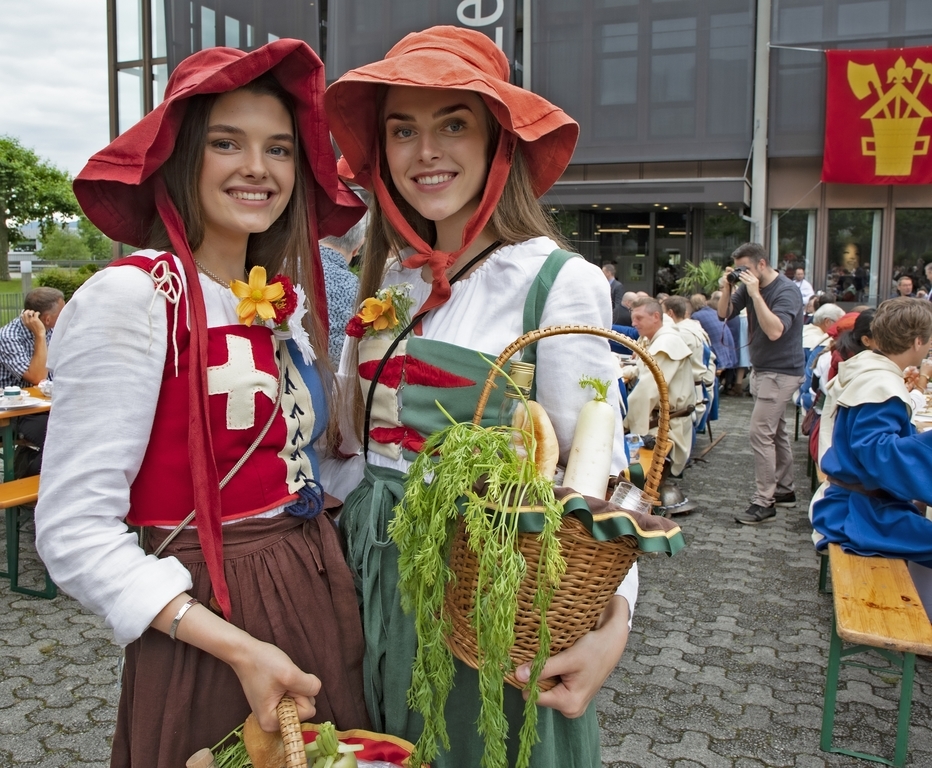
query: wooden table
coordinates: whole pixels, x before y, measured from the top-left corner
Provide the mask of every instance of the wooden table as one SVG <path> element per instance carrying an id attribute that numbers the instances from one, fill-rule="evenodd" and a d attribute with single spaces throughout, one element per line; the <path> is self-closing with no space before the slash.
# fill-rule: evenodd
<path id="1" fill-rule="evenodd" d="M 37 387 L 32 387 L 25 390 L 29 396 L 43 400 L 43 403 L 20 408 L 3 409 L 0 413 L 0 436 L 3 447 L 3 478 L 4 482 L 14 479 L 14 455 L 15 433 L 13 427 L 13 420 L 18 417 L 50 412 L 51 406 L 51 400 L 45 397 Z"/>

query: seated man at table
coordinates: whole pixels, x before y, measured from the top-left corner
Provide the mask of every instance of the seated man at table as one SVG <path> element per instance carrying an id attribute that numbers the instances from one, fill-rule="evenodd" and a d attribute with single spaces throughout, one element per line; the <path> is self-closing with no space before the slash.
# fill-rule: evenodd
<path id="1" fill-rule="evenodd" d="M 932 463 L 932 430 L 918 434 L 911 421 L 914 411 L 925 407 L 924 393 L 932 373 L 932 360 L 926 360 L 932 340 L 932 304 L 925 300 L 903 297 L 882 302 L 870 325 L 874 346 L 839 364 L 837 375 L 827 384 L 819 447 L 819 465 L 828 477 L 813 497 L 810 512 L 817 550 L 826 548 L 829 542 L 839 543 L 845 551 L 865 556 L 878 555 L 905 559 L 927 612 L 932 616 L 932 525 L 913 500 L 932 505 L 932 491 L 927 472 Z"/>
<path id="2" fill-rule="evenodd" d="M 670 418 L 669 436 L 673 445 L 669 455 L 671 473 L 677 476 L 681 474 L 689 458 L 692 444 L 692 413 L 695 407 L 696 397 L 691 364 L 691 352 L 670 319 L 665 323 L 661 306 L 654 298 L 643 298 L 635 302 L 632 308 L 632 321 L 640 336 L 639 343 L 647 349 L 661 370 L 668 386 Z M 639 435 L 656 434 L 655 416 L 660 404 L 660 397 L 656 381 L 650 371 L 639 358 L 637 382 L 628 398 L 628 411 L 624 422 L 630 433 Z"/>
<path id="3" fill-rule="evenodd" d="M 50 287 L 40 287 L 29 292 L 24 299 L 24 312 L 0 329 L 0 388 L 15 386 L 23 388 L 34 386 L 47 377 L 47 349 L 53 329 L 65 302 L 61 291 Z M 14 420 L 14 429 L 31 445 L 19 446 L 15 455 L 15 476 L 22 477 L 39 474 L 48 418 L 48 413 L 27 416 Z"/>

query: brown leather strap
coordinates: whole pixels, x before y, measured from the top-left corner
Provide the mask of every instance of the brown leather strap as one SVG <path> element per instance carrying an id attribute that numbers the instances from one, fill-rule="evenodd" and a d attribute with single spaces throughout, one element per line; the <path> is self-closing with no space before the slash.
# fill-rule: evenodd
<path id="1" fill-rule="evenodd" d="M 891 501 L 897 499 L 893 495 L 881 489 L 868 489 L 860 483 L 850 483 L 844 482 L 832 477 L 827 477 L 827 481 L 831 484 L 849 491 L 859 493 L 868 497 L 880 499 L 886 501 Z"/>
<path id="2" fill-rule="evenodd" d="M 690 405 L 685 408 L 674 411 L 669 414 L 670 419 L 687 417 L 691 415 L 695 409 L 695 405 Z M 649 430 L 657 427 L 659 423 L 659 412 L 653 412 L 649 421 Z"/>

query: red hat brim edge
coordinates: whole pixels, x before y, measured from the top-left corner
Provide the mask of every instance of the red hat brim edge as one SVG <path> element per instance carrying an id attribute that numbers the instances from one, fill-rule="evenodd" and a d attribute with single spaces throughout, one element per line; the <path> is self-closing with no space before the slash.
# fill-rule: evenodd
<path id="1" fill-rule="evenodd" d="M 169 82 L 163 102 L 90 159 L 74 181 L 74 192 L 85 214 L 110 239 L 136 246 L 144 245 L 156 213 L 153 176 L 171 154 L 186 108 L 187 99 L 197 94 L 226 93 L 243 86 L 269 71 L 294 99 L 296 126 L 308 181 L 308 197 L 317 223 L 315 234 L 321 236 L 342 234 L 364 214 L 365 204 L 338 177 L 323 104 L 325 80 L 322 62 L 309 46 L 301 40 L 281 39 L 248 53 L 229 48 L 213 48 L 198 52 L 181 62 Z"/>

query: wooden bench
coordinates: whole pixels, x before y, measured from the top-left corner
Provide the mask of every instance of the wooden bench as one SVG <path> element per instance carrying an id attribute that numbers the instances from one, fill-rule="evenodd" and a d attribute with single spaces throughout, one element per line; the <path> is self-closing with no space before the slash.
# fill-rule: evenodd
<path id="1" fill-rule="evenodd" d="M 7 572 L 0 572 L 0 576 L 10 578 L 10 587 L 13 592 L 44 598 L 54 598 L 57 594 L 57 588 L 46 570 L 45 575 L 45 590 L 36 590 L 19 586 L 19 544 L 21 523 L 25 516 L 24 507 L 37 502 L 40 478 L 39 475 L 0 483 L 0 509 L 5 509 Z"/>
<path id="2" fill-rule="evenodd" d="M 864 557 L 846 553 L 836 544 L 829 544 L 829 556 L 833 591 L 834 611 L 826 684 L 820 747 L 824 751 L 843 754 L 901 768 L 906 762 L 913 681 L 916 654 L 932 655 L 932 624 L 924 609 L 911 578 L 905 561 L 881 557 Z M 832 746 L 839 669 L 842 663 L 901 676 L 901 684 L 894 760 Z M 878 667 L 863 663 L 844 661 L 847 657 L 870 651 L 880 654 L 891 666 Z M 844 643 L 854 644 L 845 649 Z"/>

